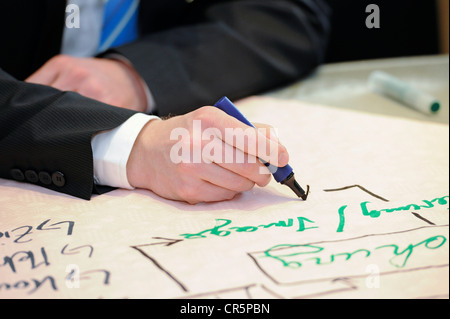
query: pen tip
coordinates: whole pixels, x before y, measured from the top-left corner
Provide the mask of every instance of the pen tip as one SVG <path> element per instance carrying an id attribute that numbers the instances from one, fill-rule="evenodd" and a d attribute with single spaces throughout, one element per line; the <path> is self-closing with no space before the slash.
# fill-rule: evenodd
<path id="1" fill-rule="evenodd" d="M 286 179 L 282 181 L 282 184 L 284 184 L 291 188 L 298 197 L 304 199 L 302 200 L 306 200 L 308 196 L 309 192 L 309 185 L 307 185 L 307 189 L 306 193 L 303 189 L 294 178 L 294 174 L 289 175 Z"/>

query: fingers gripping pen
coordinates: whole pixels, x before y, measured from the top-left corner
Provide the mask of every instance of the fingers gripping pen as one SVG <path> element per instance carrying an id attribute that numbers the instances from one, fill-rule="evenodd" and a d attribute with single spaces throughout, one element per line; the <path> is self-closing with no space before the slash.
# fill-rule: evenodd
<path id="1" fill-rule="evenodd" d="M 292 189 L 296 195 L 306 201 L 309 192 L 305 192 L 295 179 L 293 169 L 288 165 L 281 167 L 277 167 L 260 159 L 260 160 L 269 170 L 272 174 L 276 181 L 282 184 L 286 185 Z M 235 106 L 227 97 L 223 97 L 214 105 L 229 115 L 237 119 L 243 123 L 252 127 L 254 127 L 242 114 Z M 309 190 L 309 187 L 306 189 Z"/>

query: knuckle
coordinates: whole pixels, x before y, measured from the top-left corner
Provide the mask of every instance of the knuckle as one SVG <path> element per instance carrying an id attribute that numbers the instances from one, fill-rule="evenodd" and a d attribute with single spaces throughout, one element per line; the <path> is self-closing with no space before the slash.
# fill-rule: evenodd
<path id="1" fill-rule="evenodd" d="M 86 90 L 92 95 L 99 98 L 103 98 L 106 97 L 106 93 L 104 88 L 105 86 L 98 80 L 94 77 L 89 77 L 87 82 L 86 85 Z M 88 75 L 86 75 L 86 70 L 83 69 L 78 71 L 80 76 L 84 78 Z"/>
<path id="2" fill-rule="evenodd" d="M 75 79 L 79 81 L 83 81 L 87 79 L 89 79 L 90 84 L 92 85 L 92 79 L 89 75 L 89 70 L 83 67 L 74 64 L 70 66 L 70 70 L 71 76 Z"/>
<path id="3" fill-rule="evenodd" d="M 191 134 L 190 139 L 185 141 L 184 147 L 189 147 L 195 152 L 202 149 L 204 144 L 206 144 L 205 141 L 204 142 L 202 138 L 197 138 L 193 137 L 200 133 L 198 133 L 193 132 L 193 134 Z"/>
<path id="4" fill-rule="evenodd" d="M 198 108 L 195 112 L 197 116 L 202 117 L 208 117 L 216 112 L 217 108 L 216 108 L 212 106 L 205 106 Z"/>
<path id="5" fill-rule="evenodd" d="M 61 54 L 56 56 L 51 59 L 51 62 L 58 66 L 66 66 L 70 61 L 70 56 L 64 55 Z"/>
<path id="6" fill-rule="evenodd" d="M 193 161 L 186 161 L 184 162 L 179 162 L 181 163 L 177 164 L 177 168 L 179 175 L 185 177 L 190 176 L 194 174 L 199 170 L 198 165 L 194 165 L 196 164 L 191 162 Z"/>
<path id="7" fill-rule="evenodd" d="M 207 126 L 210 126 L 211 122 L 212 124 L 217 115 L 218 109 L 212 106 L 204 106 L 194 111 L 193 114 L 195 120 L 199 120 Z"/>

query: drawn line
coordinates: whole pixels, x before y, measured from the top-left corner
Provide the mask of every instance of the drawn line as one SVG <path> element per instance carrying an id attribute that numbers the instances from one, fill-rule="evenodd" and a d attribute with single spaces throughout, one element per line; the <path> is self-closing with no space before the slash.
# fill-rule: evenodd
<path id="1" fill-rule="evenodd" d="M 162 267 L 156 260 L 147 254 L 142 250 L 136 246 L 130 246 L 135 249 L 139 252 L 145 257 L 152 261 L 156 267 L 160 269 L 162 271 L 176 283 L 183 291 L 188 292 L 188 289 L 177 279 L 169 272 Z"/>
<path id="2" fill-rule="evenodd" d="M 259 299 L 253 296 L 251 291 L 254 287 L 255 289 L 259 287 L 266 292 L 275 298 L 282 299 L 286 299 L 286 298 L 278 294 L 264 286 L 265 285 L 253 283 L 246 286 L 235 287 L 231 288 L 227 288 L 220 290 L 202 293 L 197 294 L 173 298 L 176 299 L 196 299 L 200 298 L 205 299 L 213 296 L 217 299 L 221 299 L 221 294 L 237 292 L 244 290 L 246 291 L 246 295 L 248 299 Z"/>
<path id="3" fill-rule="evenodd" d="M 247 299 L 253 299 L 249 291 L 249 287 L 246 287 L 245 290 L 245 294 L 246 292 Z"/>
<path id="4" fill-rule="evenodd" d="M 384 201 L 388 202 L 390 201 L 374 193 L 359 185 L 354 184 L 356 185 L 346 186 L 341 188 L 331 189 L 324 189 L 325 192 L 329 192 L 338 191 L 349 189 L 355 187 L 356 187 L 369 194 L 374 197 Z"/>
<path id="5" fill-rule="evenodd" d="M 94 270 L 86 271 L 81 273 L 79 279 L 81 280 L 86 279 L 90 279 L 90 277 L 85 275 L 92 273 L 103 272 L 105 276 L 103 283 L 105 285 L 109 285 L 111 273 L 107 270 L 101 269 L 96 269 L 98 270 Z"/>
<path id="6" fill-rule="evenodd" d="M 413 215 L 422 220 L 431 225 L 435 225 L 435 224 L 422 216 L 417 213 L 413 212 L 412 213 Z"/>
<path id="7" fill-rule="evenodd" d="M 280 295 L 269 289 L 263 285 L 261 285 L 261 288 L 270 294 L 279 299 L 286 299 L 286 298 Z"/>
<path id="8" fill-rule="evenodd" d="M 66 250 L 69 245 L 70 244 L 66 244 L 63 248 L 62 247 L 61 254 L 66 255 L 72 255 L 77 254 L 79 253 L 79 249 L 84 248 L 89 248 L 90 250 L 88 257 L 91 258 L 91 257 L 93 253 L 94 249 L 92 245 L 85 245 L 77 247 L 70 249 L 69 248 L 69 252 L 66 252 Z"/>
<path id="9" fill-rule="evenodd" d="M 344 288 L 340 288 L 328 290 L 311 294 L 301 296 L 293 297 L 293 299 L 304 299 L 315 298 L 323 296 L 330 294 L 337 293 L 345 292 L 360 289 L 356 285 L 352 283 L 350 278 L 342 277 L 344 278 L 338 278 L 331 280 L 332 285 L 336 282 L 342 281 L 348 287 Z"/>
<path id="10" fill-rule="evenodd" d="M 339 214 L 339 225 L 337 231 L 338 232 L 343 232 L 344 227 L 345 223 L 345 218 L 344 211 L 347 206 L 348 205 L 343 205 L 345 206 L 340 207 L 338 212 Z"/>
<path id="11" fill-rule="evenodd" d="M 145 245 L 141 245 L 144 246 L 157 245 L 162 244 L 166 244 L 167 247 L 177 243 L 183 241 L 183 239 L 173 239 L 161 237 L 153 237 L 153 239 L 161 239 L 169 241 L 170 242 L 165 243 L 163 242 L 159 242 Z"/>
<path id="12" fill-rule="evenodd" d="M 334 278 L 321 278 L 309 280 L 303 280 L 291 282 L 281 282 L 277 280 L 262 267 L 258 261 L 253 255 L 259 254 L 265 251 L 257 251 L 255 252 L 247 252 L 247 254 L 250 258 L 256 267 L 262 274 L 268 278 L 273 282 L 278 285 L 283 286 L 292 286 L 304 283 L 322 282 L 323 281 L 331 280 Z M 368 234 L 352 238 L 326 241 L 322 241 L 311 243 L 303 244 L 306 245 L 312 245 L 326 243 L 332 243 L 353 240 L 362 239 L 362 238 L 396 234 L 415 231 L 416 230 L 427 228 L 432 228 L 449 227 L 450 225 L 423 226 L 412 229 L 385 233 L 379 234 Z M 380 273 L 380 275 L 395 273 L 399 273 L 417 270 L 432 268 L 448 267 L 450 264 L 446 264 L 442 265 L 435 265 L 427 266 L 419 268 L 406 269 L 401 271 L 395 270 L 390 272 Z M 358 275 L 349 277 L 350 278 L 356 278 L 366 276 L 368 275 L 366 274 L 362 275 Z M 277 248 L 279 249 L 274 249 L 274 251 L 279 250 L 283 250 L 287 248 Z"/>
<path id="13" fill-rule="evenodd" d="M 244 289 L 248 291 L 248 289 L 253 287 L 257 285 L 255 284 L 250 284 L 250 285 L 223 289 L 215 291 L 208 292 L 196 294 L 191 295 L 187 296 L 173 298 L 176 299 L 188 299 L 203 298 L 206 296 L 218 295 L 231 292 L 239 291 Z M 218 299 L 220 298 L 215 298 Z"/>
<path id="14" fill-rule="evenodd" d="M 395 271 L 383 272 L 379 274 L 380 276 L 389 275 L 400 273 L 405 273 L 425 270 L 434 269 L 438 269 L 442 268 L 449 267 L 449 264 L 444 264 L 442 265 L 428 266 L 399 271 Z M 345 288 L 325 291 L 313 294 L 301 296 L 302 297 L 294 297 L 298 299 L 300 298 L 307 299 L 316 297 L 320 296 L 324 296 L 329 294 L 348 291 L 353 290 L 357 290 L 360 288 L 357 286 L 352 287 L 350 286 L 349 288 Z M 367 273 L 363 275 L 351 276 L 350 278 L 356 279 L 360 278 L 364 278 L 367 277 Z M 333 283 L 336 279 L 327 278 Z M 303 283 L 307 283 L 306 280 L 305 282 L 295 283 L 295 285 L 301 284 Z M 325 281 L 328 279 L 323 279 L 321 281 Z M 317 282 L 321 280 L 316 280 L 316 282 Z"/>
<path id="15" fill-rule="evenodd" d="M 388 232 L 386 233 L 382 233 L 368 234 L 350 238 L 343 239 L 329 240 L 320 241 L 314 242 L 309 242 L 305 244 L 301 244 L 304 245 L 316 245 L 326 243 L 331 243 L 347 241 L 360 239 L 368 237 L 374 237 L 388 235 L 393 235 L 397 234 L 410 232 L 422 229 L 429 228 L 433 228 L 450 227 L 450 224 L 445 224 L 441 225 L 427 226 L 422 226 L 414 228 L 404 230 Z M 278 248 L 272 250 L 275 251 L 288 249 L 291 247 L 280 247 Z M 256 252 L 251 252 L 254 253 L 262 253 L 265 251 L 258 251 Z"/>

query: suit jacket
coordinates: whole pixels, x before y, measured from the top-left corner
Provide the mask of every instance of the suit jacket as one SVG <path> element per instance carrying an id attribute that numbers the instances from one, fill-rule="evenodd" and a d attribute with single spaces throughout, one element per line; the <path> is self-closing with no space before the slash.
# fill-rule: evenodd
<path id="1" fill-rule="evenodd" d="M 141 40 L 115 50 L 128 58 L 147 83 L 155 99 L 159 115 L 186 113 L 200 106 L 212 104 L 223 95 L 227 95 L 232 99 L 240 98 L 286 84 L 307 74 L 323 61 L 329 25 L 327 7 L 322 0 L 243 0 L 239 1 L 209 0 L 196 0 L 189 3 L 185 0 L 142 0 L 140 7 L 140 24 Z M 22 81 L 53 56 L 59 53 L 65 18 L 65 1 L 59 0 L 17 0 L 0 2 L 0 30 L 2 46 L 0 53 L 0 68 Z"/>
<path id="2" fill-rule="evenodd" d="M 146 82 L 156 102 L 157 115 L 182 114 L 204 105 L 212 105 L 220 96 L 227 95 L 233 100 L 283 85 L 306 75 L 320 63 L 324 57 L 328 30 L 328 9 L 321 0 L 197 0 L 190 2 L 183 0 L 142 1 L 139 14 L 140 36 L 137 42 L 110 50 L 128 58 Z M 132 116 L 133 112 L 108 106 L 73 93 L 62 92 L 47 87 L 21 82 L 49 59 L 59 53 L 65 19 L 65 1 L 39 0 L 0 1 L 0 31 L 2 46 L 0 55 L 0 86 L 0 177 L 27 181 L 83 198 L 89 198 L 93 188 L 91 138 L 96 132 L 116 127 Z"/>
<path id="3" fill-rule="evenodd" d="M 91 147 L 92 136 L 97 132 L 114 128 L 136 113 L 126 109 L 113 107 L 90 99 L 84 98 L 73 92 L 62 92 L 50 87 L 20 82 L 0 70 L 0 178 L 14 179 L 20 181 L 36 184 L 50 189 L 86 199 L 90 198 L 94 190 L 93 171 L 93 159 Z"/>

